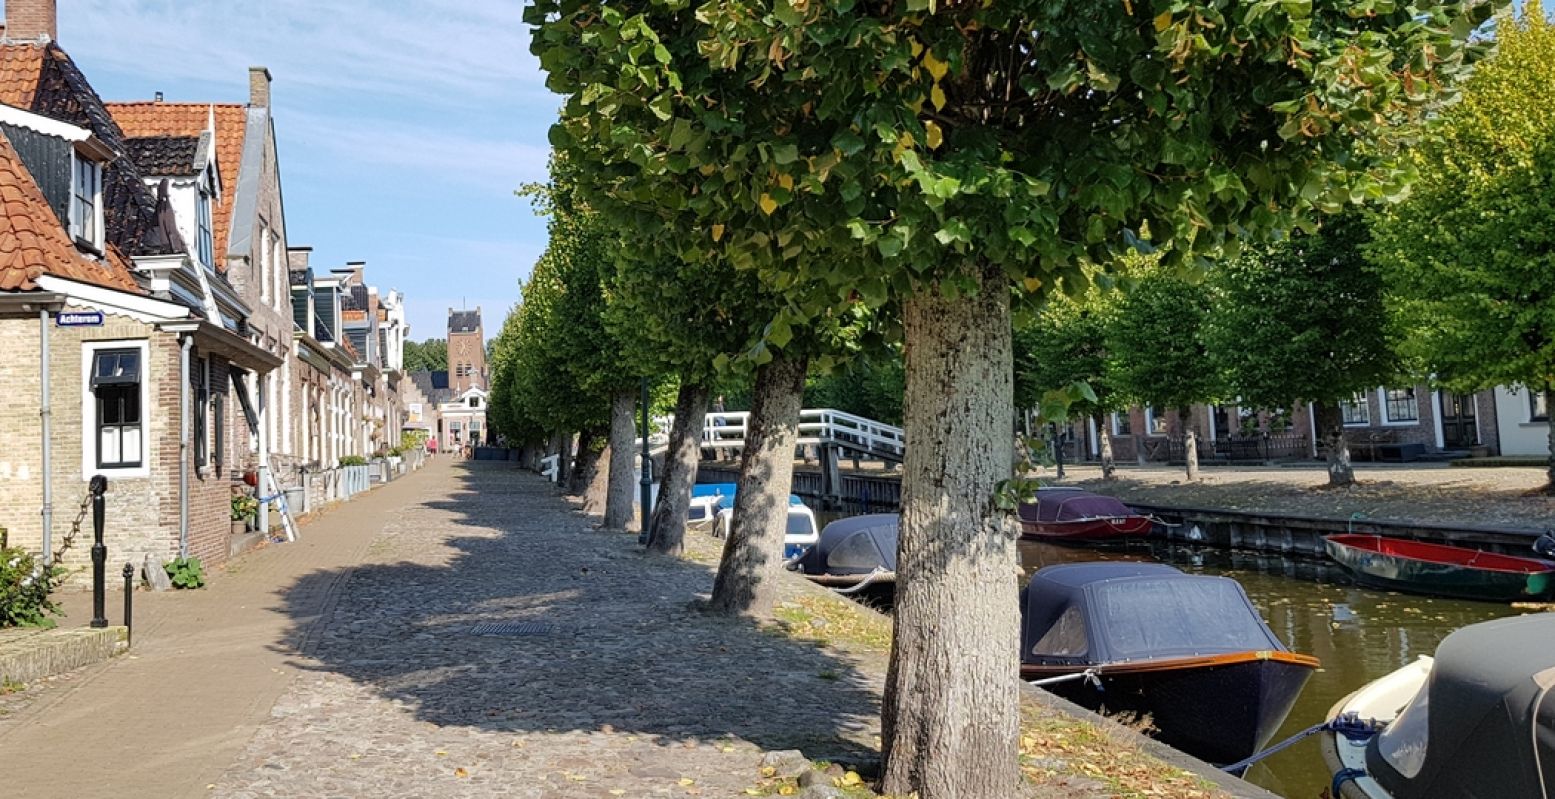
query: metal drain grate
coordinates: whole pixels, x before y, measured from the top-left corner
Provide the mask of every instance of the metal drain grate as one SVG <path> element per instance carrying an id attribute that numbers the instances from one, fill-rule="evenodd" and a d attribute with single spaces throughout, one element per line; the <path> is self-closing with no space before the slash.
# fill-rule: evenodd
<path id="1" fill-rule="evenodd" d="M 558 632 L 558 628 L 551 624 L 536 622 L 488 622 L 475 625 L 470 632 L 475 635 L 490 636 L 537 636 L 550 635 Z"/>

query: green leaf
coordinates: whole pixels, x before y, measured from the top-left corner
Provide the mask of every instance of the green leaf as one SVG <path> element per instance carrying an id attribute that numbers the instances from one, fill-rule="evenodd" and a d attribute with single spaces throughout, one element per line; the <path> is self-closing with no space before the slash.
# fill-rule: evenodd
<path id="1" fill-rule="evenodd" d="M 797 145 L 784 143 L 773 147 L 772 150 L 773 159 L 776 164 L 783 165 L 791 164 L 798 160 L 799 155 Z"/>

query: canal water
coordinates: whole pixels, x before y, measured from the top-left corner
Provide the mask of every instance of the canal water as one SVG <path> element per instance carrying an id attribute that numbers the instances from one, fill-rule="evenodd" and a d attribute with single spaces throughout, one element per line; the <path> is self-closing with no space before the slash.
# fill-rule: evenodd
<path id="1" fill-rule="evenodd" d="M 1463 626 L 1521 612 L 1505 605 L 1405 595 L 1358 587 L 1335 565 L 1311 559 L 1140 541 L 1124 549 L 1084 549 L 1022 540 L 1020 546 L 1023 565 L 1028 573 L 1049 564 L 1095 560 L 1145 560 L 1169 563 L 1187 572 L 1228 576 L 1240 582 L 1275 634 L 1296 652 L 1314 655 L 1322 661 L 1322 668 L 1312 676 L 1274 742 L 1323 721 L 1334 704 L 1359 687 L 1425 655 L 1431 655 L 1444 636 Z M 1245 778 L 1289 799 L 1316 799 L 1332 779 L 1324 765 L 1314 736 L 1252 767 Z"/>
<path id="2" fill-rule="evenodd" d="M 1316 559 L 1182 545 L 1153 540 L 1132 542 L 1125 547 L 1082 548 L 1022 540 L 1018 546 L 1026 574 L 1050 564 L 1102 560 L 1137 560 L 1169 563 L 1186 572 L 1226 576 L 1238 580 L 1277 636 L 1294 651 L 1319 657 L 1323 665 L 1309 680 L 1287 720 L 1272 741 L 1276 742 L 1323 721 L 1335 703 L 1366 683 L 1433 652 L 1444 636 L 1465 625 L 1521 613 L 1507 605 L 1413 596 L 1358 587 L 1338 565 Z M 1317 799 L 1332 780 L 1319 754 L 1318 737 L 1312 737 L 1253 766 L 1245 778 L 1289 799 Z M 822 526 L 841 514 L 821 513 Z"/>

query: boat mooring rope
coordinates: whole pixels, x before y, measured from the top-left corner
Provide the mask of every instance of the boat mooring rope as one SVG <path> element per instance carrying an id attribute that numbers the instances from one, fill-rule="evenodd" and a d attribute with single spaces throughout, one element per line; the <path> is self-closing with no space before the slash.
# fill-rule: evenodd
<path id="1" fill-rule="evenodd" d="M 1221 770 L 1230 773 L 1239 773 L 1248 767 L 1313 735 L 1327 731 L 1335 732 L 1352 741 L 1364 740 L 1376 734 L 1379 728 L 1372 722 L 1363 721 L 1353 715 L 1347 714 L 1308 728 L 1241 761 L 1221 768 Z M 1337 791 L 1332 794 L 1338 796 Z"/>
<path id="2" fill-rule="evenodd" d="M 1368 775 L 1364 769 L 1352 768 L 1345 768 L 1335 773 L 1330 788 L 1330 796 L 1338 799 L 1342 796 L 1340 792 L 1345 782 L 1353 781 Z"/>
<path id="3" fill-rule="evenodd" d="M 846 588 L 841 588 L 833 589 L 838 595 L 847 595 L 859 592 L 863 590 L 880 577 L 890 573 L 890 572 L 877 566 L 859 584 Z"/>
<path id="4" fill-rule="evenodd" d="M 1080 672 L 1028 682 L 1028 684 L 1039 687 L 1052 684 L 1056 684 L 1074 680 L 1083 679 L 1093 684 L 1098 689 L 1102 688 L 1098 669 L 1091 668 Z"/>

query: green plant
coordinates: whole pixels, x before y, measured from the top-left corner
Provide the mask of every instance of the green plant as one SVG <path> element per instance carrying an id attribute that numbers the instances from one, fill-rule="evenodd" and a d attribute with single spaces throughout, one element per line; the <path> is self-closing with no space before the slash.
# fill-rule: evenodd
<path id="1" fill-rule="evenodd" d="M 349 455 L 341 458 L 338 464 L 342 467 L 367 465 L 367 461 L 364 457 L 355 455 Z"/>
<path id="2" fill-rule="evenodd" d="M 58 566 L 46 566 L 24 549 L 5 546 L 4 531 L 0 527 L 0 628 L 24 626 L 50 628 L 56 625 L 50 616 L 58 613 L 59 609 L 50 599 L 51 592 L 63 581 L 65 570 Z"/>
<path id="3" fill-rule="evenodd" d="M 170 577 L 173 587 L 181 589 L 193 589 L 202 587 L 206 582 L 201 563 L 198 558 L 188 558 L 178 558 L 164 565 L 164 569 Z"/>
<path id="4" fill-rule="evenodd" d="M 259 503 L 256 498 L 247 494 L 239 493 L 232 496 L 231 503 L 231 521 L 242 521 L 256 517 Z"/>

